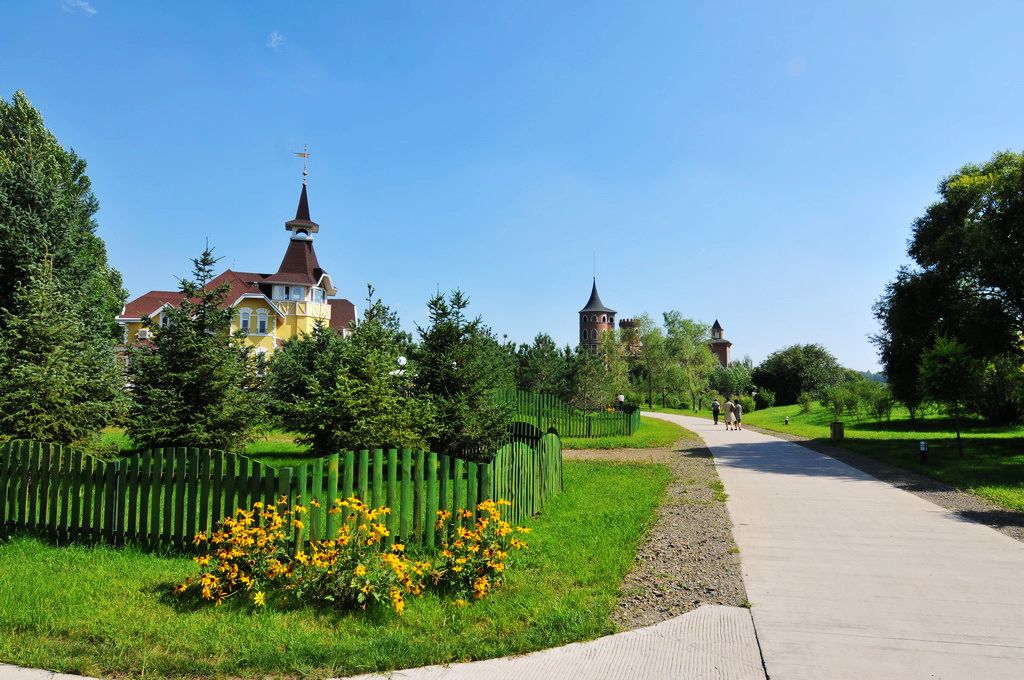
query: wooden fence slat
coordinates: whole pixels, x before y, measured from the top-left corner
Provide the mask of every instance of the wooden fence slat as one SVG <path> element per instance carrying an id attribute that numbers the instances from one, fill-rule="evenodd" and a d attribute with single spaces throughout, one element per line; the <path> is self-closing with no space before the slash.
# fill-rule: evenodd
<path id="1" fill-rule="evenodd" d="M 250 509 L 251 505 L 247 497 L 249 488 L 248 481 L 250 469 L 250 459 L 244 456 L 237 456 L 237 473 L 235 485 L 236 490 L 237 500 L 232 509 Z"/>
<path id="2" fill-rule="evenodd" d="M 391 510 L 391 514 L 387 518 L 387 524 L 390 534 L 385 542 L 388 546 L 393 545 L 400 530 L 400 509 L 398 505 L 399 500 L 398 491 L 398 453 L 396 449 L 387 449 L 387 481 L 386 504 Z"/>
<path id="3" fill-rule="evenodd" d="M 413 542 L 418 543 L 422 543 L 424 532 L 424 509 L 425 505 L 424 492 L 424 451 L 416 451 L 414 455 L 413 482 L 412 527 Z"/>
<path id="4" fill-rule="evenodd" d="M 175 462 L 174 481 L 175 493 L 173 514 L 174 512 L 174 519 L 171 539 L 174 546 L 180 551 L 184 546 L 184 525 L 186 478 L 187 449 L 180 447 L 175 447 Z"/>
<path id="5" fill-rule="evenodd" d="M 438 490 L 437 486 L 438 472 L 437 453 L 429 452 L 426 457 L 426 506 L 424 520 L 424 527 L 425 533 L 424 544 L 432 548 L 435 544 L 435 523 L 437 519 L 438 501 Z"/>
<path id="6" fill-rule="evenodd" d="M 439 478 L 438 488 L 439 504 L 438 510 L 449 510 L 451 507 L 450 494 L 450 468 L 451 462 L 449 457 L 445 454 L 438 454 Z"/>
<path id="7" fill-rule="evenodd" d="M 324 496 L 323 492 L 324 476 L 324 458 L 317 458 L 310 463 L 311 475 L 311 497 L 309 505 L 309 539 L 318 541 L 323 539 Z"/>
<path id="8" fill-rule="evenodd" d="M 383 451 L 379 448 L 372 451 L 372 482 L 373 506 L 377 507 L 386 506 L 386 501 L 383 483 L 384 474 Z"/>
<path id="9" fill-rule="evenodd" d="M 211 531 L 223 520 L 224 466 L 224 460 L 225 454 L 217 450 L 214 454 L 213 464 L 212 491 Z"/>
<path id="10" fill-rule="evenodd" d="M 185 540 L 185 547 L 188 548 L 193 545 L 193 539 L 197 532 L 198 520 L 198 515 L 200 511 L 199 495 L 200 451 L 197 447 L 190 447 L 187 451 L 188 466 L 187 470 L 188 474 L 186 484 L 187 490 L 187 506 Z"/>
<path id="11" fill-rule="evenodd" d="M 412 509 L 412 452 L 408 449 L 402 449 L 401 454 L 401 503 L 400 538 L 403 543 L 409 540 Z"/>
<path id="12" fill-rule="evenodd" d="M 338 496 L 339 454 L 335 452 L 330 455 L 327 460 L 327 491 L 326 508 L 329 510 L 334 507 L 335 500 Z M 328 512 L 327 519 L 327 539 L 333 539 L 337 536 L 337 532 L 339 528 L 338 515 L 337 513 Z"/>
<path id="13" fill-rule="evenodd" d="M 472 514 L 470 521 L 475 521 L 478 513 L 477 506 L 479 502 L 478 493 L 479 493 L 478 484 L 478 463 L 470 461 L 467 467 L 467 478 L 466 482 L 467 488 L 467 499 L 468 509 Z"/>
<path id="14" fill-rule="evenodd" d="M 151 472 L 152 454 L 151 450 L 147 449 L 136 453 L 138 460 L 138 514 L 136 532 L 133 540 L 138 546 L 148 547 L 149 535 L 148 531 L 150 512 L 150 498 L 152 491 Z"/>
<path id="15" fill-rule="evenodd" d="M 68 540 L 72 542 L 78 542 L 81 531 L 81 512 L 82 508 L 81 504 L 83 461 L 83 455 L 77 450 L 73 452 L 72 464 L 70 525 L 68 531 Z"/>
<path id="16" fill-rule="evenodd" d="M 161 471 L 163 508 L 160 517 L 161 524 L 160 543 L 166 549 L 173 547 L 173 501 L 175 448 L 167 447 L 162 450 L 162 467 Z"/>
<path id="17" fill-rule="evenodd" d="M 461 458 L 455 457 L 454 460 L 452 480 L 453 490 L 453 516 L 458 510 L 465 509 L 466 504 L 465 493 L 466 489 L 463 480 L 463 468 L 464 462 Z"/>
<path id="18" fill-rule="evenodd" d="M 115 520 L 118 503 L 115 473 L 116 469 L 115 463 L 105 462 L 103 466 L 104 470 L 104 475 L 102 480 L 104 501 L 103 528 L 103 538 L 109 546 L 115 543 Z"/>
<path id="19" fill-rule="evenodd" d="M 344 451 L 344 462 L 342 486 L 343 495 L 345 499 L 351 498 L 354 494 L 354 477 L 355 455 L 354 451 Z"/>
<path id="20" fill-rule="evenodd" d="M 79 534 L 80 542 L 92 543 L 95 539 L 94 527 L 95 523 L 95 508 L 96 504 L 94 490 L 94 470 L 95 462 L 92 456 L 86 456 L 83 461 L 82 480 L 82 524 Z"/>
<path id="21" fill-rule="evenodd" d="M 200 491 L 199 496 L 198 517 L 198 531 L 208 535 L 211 529 L 210 508 L 211 474 L 212 476 L 212 458 L 209 449 L 201 449 L 199 452 L 199 487 Z M 212 519 L 215 523 L 216 518 Z"/>
<path id="22" fill-rule="evenodd" d="M 32 442 L 30 446 L 29 457 L 29 482 L 28 505 L 28 525 L 30 529 L 34 529 L 39 525 L 39 521 L 37 517 L 37 501 L 39 486 L 39 472 L 40 446 L 38 442 Z"/>
<path id="23" fill-rule="evenodd" d="M 47 515 L 47 535 L 50 541 L 57 540 L 57 533 L 59 506 L 60 488 L 64 474 L 64 451 L 62 446 L 55 444 L 50 444 L 51 474 L 49 482 Z"/>
<path id="24" fill-rule="evenodd" d="M 358 452 L 358 484 L 359 496 L 362 501 L 368 505 L 372 505 L 372 500 L 369 496 L 369 452 L 364 449 Z"/>

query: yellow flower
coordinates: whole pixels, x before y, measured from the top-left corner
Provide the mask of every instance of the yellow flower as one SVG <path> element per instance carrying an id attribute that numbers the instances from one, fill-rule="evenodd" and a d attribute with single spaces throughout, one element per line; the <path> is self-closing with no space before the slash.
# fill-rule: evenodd
<path id="1" fill-rule="evenodd" d="M 404 551 L 405 547 L 402 543 L 397 543 L 392 546 L 392 550 L 395 552 L 400 552 Z"/>
<path id="2" fill-rule="evenodd" d="M 354 575 L 358 577 L 364 576 L 367 572 L 366 567 L 361 564 L 356 567 L 354 571 Z"/>
<path id="3" fill-rule="evenodd" d="M 206 540 L 206 534 L 201 532 L 196 534 L 193 540 L 193 544 L 196 545 Z"/>
<path id="4" fill-rule="evenodd" d="M 321 504 L 318 499 L 314 498 L 309 502 L 312 507 L 319 508 L 321 507 Z"/>
<path id="5" fill-rule="evenodd" d="M 304 528 L 304 524 L 301 520 L 295 519 L 293 522 L 294 528 L 298 531 L 302 531 Z"/>
<path id="6" fill-rule="evenodd" d="M 455 600 L 454 600 L 453 604 L 457 607 L 464 607 L 468 605 L 468 602 L 465 600 L 460 598 Z"/>
<path id="7" fill-rule="evenodd" d="M 261 591 L 254 593 L 253 602 L 257 607 L 261 607 L 265 605 L 265 594 Z"/>

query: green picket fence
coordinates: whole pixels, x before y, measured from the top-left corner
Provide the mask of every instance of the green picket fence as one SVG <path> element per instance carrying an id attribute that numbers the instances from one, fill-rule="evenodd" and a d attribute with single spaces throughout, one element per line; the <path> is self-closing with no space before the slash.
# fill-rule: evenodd
<path id="1" fill-rule="evenodd" d="M 499 398 L 514 405 L 517 419 L 534 425 L 544 432 L 554 429 L 562 437 L 572 437 L 577 438 L 632 435 L 640 425 L 640 409 L 631 409 L 631 412 L 621 411 L 586 413 L 551 395 L 511 389 L 499 391 Z"/>
<path id="2" fill-rule="evenodd" d="M 560 439 L 546 434 L 535 449 L 521 442 L 504 445 L 488 463 L 467 461 L 457 457 L 421 451 L 383 449 L 341 452 L 294 467 L 274 468 L 239 455 L 205 449 L 181 447 L 145 450 L 129 458 L 108 463 L 63 445 L 23 441 L 0 443 L 0 527 L 5 535 L 23 531 L 58 542 L 130 544 L 153 550 L 190 551 L 194 534 L 211 530 L 224 516 L 259 501 L 269 503 L 282 496 L 301 500 L 309 508 L 303 539 L 324 538 L 337 532 L 339 515 L 326 512 L 337 498 L 357 497 L 373 507 L 385 505 L 393 510 L 387 518 L 391 542 L 433 545 L 436 541 L 434 522 L 437 510 L 471 509 L 485 499 L 508 499 L 513 505 L 502 509 L 506 519 L 515 523 L 541 511 L 546 500 L 562 489 L 562 460 Z M 308 503 L 317 498 L 319 509 Z"/>

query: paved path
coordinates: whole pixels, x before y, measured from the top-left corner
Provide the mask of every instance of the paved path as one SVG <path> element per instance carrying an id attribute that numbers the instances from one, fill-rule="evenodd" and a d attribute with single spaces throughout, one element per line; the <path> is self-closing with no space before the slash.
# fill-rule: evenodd
<path id="1" fill-rule="evenodd" d="M 521 656 L 445 666 L 432 666 L 384 674 L 363 675 L 349 680 L 571 680 L 761 680 L 765 678 L 749 611 L 741 608 L 716 605 L 705 605 L 691 612 L 655 625 L 601 638 L 590 642 L 578 643 Z"/>
<path id="2" fill-rule="evenodd" d="M 712 450 L 725 487 L 755 627 L 770 680 L 863 678 L 1024 679 L 1024 544 L 882 482 L 840 462 L 793 443 L 750 431 L 728 432 L 706 420 L 665 414 L 648 414 L 679 423 L 703 437 Z"/>

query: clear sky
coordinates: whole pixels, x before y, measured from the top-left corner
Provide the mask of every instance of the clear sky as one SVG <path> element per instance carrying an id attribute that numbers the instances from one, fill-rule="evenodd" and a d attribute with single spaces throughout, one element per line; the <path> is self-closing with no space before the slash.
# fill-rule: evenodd
<path id="1" fill-rule="evenodd" d="M 1024 2 L 504 2 L 270 2 L 146 3 L 99 0 L 5 2 L 0 9 L 0 95 L 24 89 L 59 138 L 85 156 L 100 204 L 100 232 L 132 295 L 173 286 L 208 237 L 228 267 L 275 272 L 288 240 L 282 223 L 294 215 L 302 165 L 290 153 L 310 145 L 310 201 L 319 258 L 344 296 L 361 305 L 369 281 L 411 328 L 426 317 L 424 302 L 436 288 L 462 287 L 496 333 L 522 342 L 545 330 L 561 343 L 576 342 L 577 311 L 589 296 L 593 254 L 603 301 L 624 316 L 675 309 L 708 323 L 720 318 L 736 354 L 758 359 L 793 342 L 821 342 L 853 369 L 875 369 L 872 305 L 902 262 L 912 220 L 934 199 L 937 181 L 966 162 L 986 160 L 995 150 L 1024 148 Z"/>

